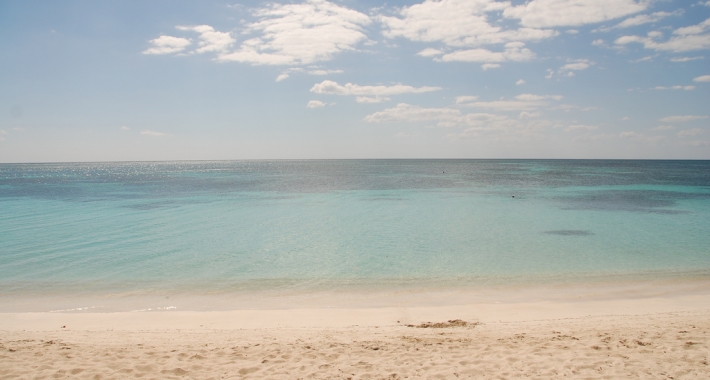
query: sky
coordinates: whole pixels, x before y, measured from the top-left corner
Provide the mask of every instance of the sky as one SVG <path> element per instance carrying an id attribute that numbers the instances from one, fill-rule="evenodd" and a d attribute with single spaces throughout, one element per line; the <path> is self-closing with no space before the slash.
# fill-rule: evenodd
<path id="1" fill-rule="evenodd" d="M 507 1 L 489 0 L 389 1 L 319 0 L 283 2 L 233 1 L 0 1 L 0 162 L 132 161 L 163 160 L 386 158 L 569 158 L 710 159 L 710 0 L 547 0 Z"/>

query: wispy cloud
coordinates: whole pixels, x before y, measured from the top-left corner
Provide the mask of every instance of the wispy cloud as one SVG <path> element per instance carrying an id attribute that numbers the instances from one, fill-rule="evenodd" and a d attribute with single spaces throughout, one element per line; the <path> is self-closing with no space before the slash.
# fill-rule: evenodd
<path id="1" fill-rule="evenodd" d="M 662 41 L 663 33 L 656 31 L 647 33 L 647 37 L 632 35 L 619 37 L 614 43 L 618 45 L 624 45 L 632 43 L 642 43 L 646 49 L 651 49 L 661 51 L 684 52 L 689 51 L 710 49 L 710 18 L 703 22 L 695 25 L 678 28 L 673 31 L 673 36 L 666 41 Z"/>
<path id="2" fill-rule="evenodd" d="M 578 59 L 570 63 L 564 65 L 557 71 L 560 73 L 575 71 L 581 71 L 587 69 L 595 63 L 587 59 Z"/>
<path id="3" fill-rule="evenodd" d="M 523 26 L 535 28 L 565 26 L 577 26 L 602 22 L 619 18 L 644 11 L 650 5 L 646 1 L 638 2 L 633 0 L 532 0 L 522 5 L 506 8 L 504 12 L 505 17 L 519 19 Z"/>
<path id="4" fill-rule="evenodd" d="M 687 62 L 695 60 L 699 60 L 704 59 L 704 56 L 697 56 L 693 57 L 674 57 L 670 58 L 670 61 L 673 62 Z"/>
<path id="5" fill-rule="evenodd" d="M 703 129 L 697 128 L 692 128 L 694 129 L 682 130 L 678 132 L 678 137 L 684 138 L 685 137 L 695 136 L 704 133 Z"/>
<path id="6" fill-rule="evenodd" d="M 154 55 L 158 55 L 176 53 L 183 51 L 185 48 L 191 44 L 190 40 L 183 38 L 168 36 L 163 35 L 157 38 L 153 39 L 148 42 L 154 46 L 143 51 L 143 54 Z"/>
<path id="7" fill-rule="evenodd" d="M 371 97 L 359 96 L 357 97 L 356 98 L 356 102 L 359 103 L 368 103 L 368 104 L 385 102 L 390 100 L 390 98 L 386 97 Z"/>
<path id="8" fill-rule="evenodd" d="M 246 32 L 258 35 L 243 42 L 237 51 L 218 56 L 218 60 L 243 62 L 255 65 L 299 65 L 330 60 L 335 54 L 355 49 L 357 44 L 368 39 L 361 28 L 371 23 L 370 17 L 354 10 L 323 0 L 310 0 L 299 4 L 273 4 L 256 10 L 254 14 L 259 20 L 247 25 Z"/>
<path id="9" fill-rule="evenodd" d="M 620 138 L 633 140 L 645 143 L 654 144 L 660 141 L 665 139 L 667 137 L 660 135 L 656 135 L 650 136 L 642 133 L 631 131 L 620 132 L 619 136 Z"/>
<path id="10" fill-rule="evenodd" d="M 673 86 L 657 86 L 653 89 L 658 90 L 684 90 L 688 91 L 693 90 L 697 87 L 690 85 L 675 85 Z"/>
<path id="11" fill-rule="evenodd" d="M 561 100 L 563 97 L 556 95 L 547 95 L 521 94 L 510 100 L 482 101 L 461 102 L 457 101 L 457 104 L 475 108 L 483 108 L 504 111 L 532 111 L 540 108 L 549 105 L 549 100 Z"/>
<path id="12" fill-rule="evenodd" d="M 660 11 L 649 14 L 643 14 L 628 18 L 616 25 L 611 27 L 605 27 L 597 29 L 597 31 L 606 32 L 615 29 L 626 28 L 638 26 L 650 23 L 654 23 L 659 21 L 667 17 L 672 16 L 680 16 L 685 12 L 681 9 L 671 12 Z"/>
<path id="13" fill-rule="evenodd" d="M 219 32 L 214 30 L 214 28 L 208 25 L 200 25 L 198 26 L 177 26 L 176 29 L 183 31 L 193 31 L 199 33 L 199 37 L 198 48 L 192 52 L 196 53 L 214 52 L 219 53 L 227 51 L 236 41 L 229 32 Z"/>
<path id="14" fill-rule="evenodd" d="M 378 96 L 378 97 L 409 93 L 422 93 L 441 90 L 441 87 L 432 87 L 428 86 L 420 87 L 415 87 L 399 84 L 388 86 L 381 85 L 373 86 L 364 86 L 348 83 L 341 85 L 334 81 L 326 80 L 322 82 L 314 85 L 309 91 L 319 94 L 340 95 L 371 96 Z"/>
<path id="15" fill-rule="evenodd" d="M 598 126 L 588 125 L 574 124 L 576 125 L 571 125 L 564 129 L 568 132 L 579 131 L 590 131 L 598 129 Z"/>
<path id="16" fill-rule="evenodd" d="M 385 122 L 399 122 L 406 121 L 410 122 L 429 121 L 458 121 L 461 116 L 461 111 L 456 109 L 448 108 L 429 108 L 411 105 L 404 103 L 399 103 L 396 107 L 383 110 L 372 114 L 365 117 L 365 121 L 378 123 Z"/>
<path id="17" fill-rule="evenodd" d="M 710 75 L 701 75 L 703 76 L 699 76 L 693 79 L 694 82 L 710 82 Z"/>
<path id="18" fill-rule="evenodd" d="M 682 115 L 678 116 L 670 116 L 659 119 L 659 121 L 666 123 L 672 123 L 685 122 L 703 119 L 707 119 L 708 117 L 709 116 L 699 115 Z"/>
<path id="19" fill-rule="evenodd" d="M 510 7 L 509 3 L 490 0 L 466 1 L 444 0 L 442 1 L 427 1 L 403 8 L 399 11 L 397 16 L 380 16 L 380 20 L 384 26 L 384 35 L 390 38 L 405 38 L 413 41 L 432 42 L 439 42 L 451 47 L 479 46 L 483 45 L 500 44 L 517 41 L 537 41 L 559 35 L 557 31 L 530 28 L 506 29 L 492 25 L 488 19 L 494 13 Z"/>
<path id="20" fill-rule="evenodd" d="M 499 68 L 502 66 L 499 64 L 488 63 L 481 65 L 481 67 L 485 72 L 486 70 Z"/>
<path id="21" fill-rule="evenodd" d="M 149 130 L 143 130 L 139 133 L 142 135 L 154 137 L 162 137 L 170 135 L 166 133 Z"/>
<path id="22" fill-rule="evenodd" d="M 288 78 L 289 78 L 292 73 L 300 73 L 310 75 L 320 76 L 334 74 L 338 74 L 343 73 L 343 70 L 335 69 L 324 69 L 313 67 L 306 69 L 297 67 L 285 70 L 280 74 L 276 77 L 276 82 L 279 82 Z"/>
<path id="23" fill-rule="evenodd" d="M 530 49 L 524 48 L 525 44 L 521 42 L 511 42 L 506 44 L 504 51 L 492 51 L 487 49 L 481 48 L 455 51 L 451 53 L 445 54 L 439 58 L 435 58 L 436 61 L 445 62 L 478 62 L 497 63 L 511 61 L 530 61 L 536 56 Z"/>
<path id="24" fill-rule="evenodd" d="M 308 108 L 314 109 L 317 108 L 322 108 L 326 105 L 324 102 L 317 100 L 310 100 L 306 106 Z"/>

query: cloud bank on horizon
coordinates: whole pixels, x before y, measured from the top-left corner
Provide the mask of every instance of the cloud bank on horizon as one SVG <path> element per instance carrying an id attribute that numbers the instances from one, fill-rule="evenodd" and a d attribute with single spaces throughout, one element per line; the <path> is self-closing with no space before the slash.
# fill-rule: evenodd
<path id="1" fill-rule="evenodd" d="M 398 7 L 385 3 L 308 0 L 289 3 L 266 3 L 213 5 L 221 11 L 193 17 L 187 12 L 162 19 L 160 14 L 152 14 L 141 44 L 133 45 L 142 65 L 160 65 L 165 71 L 180 70 L 176 77 L 206 76 L 213 81 L 231 81 L 229 72 L 250 76 L 250 88 L 237 86 L 219 95 L 218 104 L 231 96 L 235 103 L 247 104 L 235 117 L 225 107 L 216 112 L 209 105 L 197 106 L 193 112 L 207 114 L 221 125 L 232 125 L 230 132 L 212 132 L 216 140 L 240 140 L 234 145 L 245 148 L 229 157 L 228 149 L 213 157 L 207 141 L 188 158 L 391 157 L 545 157 L 710 158 L 710 64 L 710 1 L 598 0 L 536 0 L 524 1 L 474 0 L 409 1 Z M 204 122 L 154 125 L 135 120 L 120 131 L 153 144 L 163 141 L 162 153 L 186 144 L 179 136 L 195 135 L 194 129 L 204 128 Z M 0 144 L 12 144 L 12 120 L 2 127 Z M 197 89 L 209 95 L 210 86 L 192 83 L 179 98 Z M 0 154 L 0 159 L 14 161 L 13 156 Z M 288 138 L 300 129 L 303 137 Z M 157 157 L 181 158 L 172 153 Z"/>

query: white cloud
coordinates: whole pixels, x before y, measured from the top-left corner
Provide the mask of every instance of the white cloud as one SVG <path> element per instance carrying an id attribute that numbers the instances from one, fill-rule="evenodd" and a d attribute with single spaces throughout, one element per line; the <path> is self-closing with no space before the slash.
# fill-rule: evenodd
<path id="1" fill-rule="evenodd" d="M 509 18 L 520 19 L 523 26 L 537 28 L 543 27 L 574 26 L 597 23 L 622 17 L 643 11 L 648 7 L 649 3 L 645 1 L 625 0 L 532 0 L 522 5 L 511 7 L 507 7 L 504 11 L 504 15 Z"/>
<path id="2" fill-rule="evenodd" d="M 460 96 L 456 98 L 456 104 L 476 108 L 486 108 L 501 111 L 532 111 L 549 104 L 548 99 L 559 100 L 563 98 L 558 95 L 544 95 L 522 94 L 515 97 L 515 100 L 498 100 L 486 102 L 479 102 L 477 96 Z"/>
<path id="3" fill-rule="evenodd" d="M 544 77 L 547 79 L 551 79 L 555 73 L 555 71 L 551 69 L 547 69 L 547 73 L 549 73 Z"/>
<path id="4" fill-rule="evenodd" d="M 365 121 L 378 123 L 383 122 L 408 122 L 429 121 L 436 120 L 446 122 L 458 122 L 461 118 L 461 113 L 458 109 L 444 108 L 425 108 L 404 103 L 400 103 L 396 107 L 383 110 L 372 114 L 365 117 Z"/>
<path id="5" fill-rule="evenodd" d="M 664 18 L 671 16 L 675 16 L 683 14 L 683 10 L 682 9 L 672 12 L 666 12 L 662 11 L 649 14 L 644 14 L 635 16 L 627 19 L 616 25 L 614 28 L 626 28 L 645 24 L 649 23 L 653 23 L 661 20 Z"/>
<path id="6" fill-rule="evenodd" d="M 256 65 L 297 65 L 329 60 L 337 53 L 354 50 L 357 44 L 368 39 L 361 28 L 371 23 L 371 19 L 367 15 L 323 0 L 310 0 L 299 4 L 273 4 L 255 11 L 258 21 L 247 25 L 246 33 L 255 33 L 259 36 L 244 41 L 237 51 L 220 55 L 217 58 L 222 61 L 235 61 L 249 63 Z"/>
<path id="7" fill-rule="evenodd" d="M 336 82 L 328 80 L 322 82 L 314 85 L 309 91 L 319 94 L 342 95 L 371 96 L 384 96 L 408 93 L 422 93 L 441 90 L 441 87 L 430 87 L 426 86 L 418 88 L 400 84 L 389 86 L 378 85 L 380 86 L 362 86 L 350 83 L 341 85 Z"/>
<path id="8" fill-rule="evenodd" d="M 359 103 L 368 103 L 368 104 L 385 102 L 390 100 L 390 98 L 386 97 L 371 97 L 359 96 L 357 97 L 356 98 L 356 102 Z"/>
<path id="9" fill-rule="evenodd" d="M 597 39 L 592 42 L 592 45 L 597 46 L 601 46 L 605 45 L 605 41 L 602 39 Z"/>
<path id="10" fill-rule="evenodd" d="M 365 121 L 374 123 L 395 122 L 436 122 L 437 127 L 442 128 L 464 127 L 468 128 L 460 133 L 449 137 L 461 138 L 459 137 L 470 137 L 480 133 L 517 131 L 525 133 L 527 130 L 526 125 L 522 121 L 510 118 L 504 115 L 499 115 L 487 113 L 479 113 L 461 114 L 460 110 L 449 108 L 426 108 L 402 103 L 394 107 L 366 116 Z M 540 123 L 537 121 L 531 121 L 534 123 Z"/>
<path id="11" fill-rule="evenodd" d="M 619 137 L 624 138 L 635 140 L 648 143 L 656 143 L 661 140 L 665 139 L 665 136 L 659 136 L 661 135 L 653 136 L 649 136 L 642 133 L 635 132 L 631 131 L 619 133 Z"/>
<path id="12" fill-rule="evenodd" d="M 658 90 L 670 90 L 668 89 L 677 90 L 687 90 L 685 91 L 693 90 L 697 87 L 690 85 L 683 86 L 681 85 L 675 85 L 673 86 L 668 87 L 662 86 L 657 86 L 653 89 Z"/>
<path id="13" fill-rule="evenodd" d="M 402 138 L 415 137 L 420 135 L 420 133 L 418 132 L 412 133 L 408 133 L 400 132 L 395 135 L 396 138 Z"/>
<path id="14" fill-rule="evenodd" d="M 572 63 L 567 64 L 561 67 L 558 71 L 562 73 L 562 72 L 569 71 L 578 71 L 585 70 L 595 63 L 585 59 L 579 59 Z"/>
<path id="15" fill-rule="evenodd" d="M 481 65 L 481 67 L 485 72 L 486 70 L 499 68 L 502 66 L 499 64 L 488 63 Z"/>
<path id="16" fill-rule="evenodd" d="M 429 57 L 436 56 L 444 54 L 444 52 L 440 50 L 432 48 L 427 48 L 417 53 L 417 55 L 424 57 Z"/>
<path id="17" fill-rule="evenodd" d="M 694 82 L 710 82 L 710 75 L 702 75 L 704 76 L 699 76 L 693 79 Z"/>
<path id="18" fill-rule="evenodd" d="M 343 73 L 343 70 L 331 70 L 321 69 L 316 66 L 312 66 L 307 70 L 299 67 L 286 69 L 281 74 L 276 77 L 276 82 L 279 82 L 288 78 L 289 78 L 291 73 L 304 73 L 304 74 L 320 76 L 326 75 Z"/>
<path id="19" fill-rule="evenodd" d="M 126 126 L 122 126 L 121 125 L 120 130 L 126 131 L 131 129 L 130 128 Z"/>
<path id="20" fill-rule="evenodd" d="M 678 137 L 684 138 L 683 137 L 695 136 L 703 133 L 704 132 L 702 129 L 698 128 L 692 128 L 694 129 L 682 130 L 678 132 Z"/>
<path id="21" fill-rule="evenodd" d="M 575 29 L 570 29 L 566 31 L 567 34 L 571 34 L 574 35 L 579 33 L 579 31 Z"/>
<path id="22" fill-rule="evenodd" d="M 516 138 L 520 136 L 529 136 L 536 135 L 542 129 L 553 125 L 550 121 L 542 119 L 536 119 L 540 113 L 530 113 L 519 118 L 512 118 L 505 115 L 478 112 L 463 114 L 460 110 L 446 107 L 438 108 L 427 108 L 401 103 L 395 107 L 376 112 L 365 117 L 365 121 L 373 123 L 406 122 L 435 122 L 438 128 L 464 128 L 463 131 L 449 133 L 446 137 L 455 139 L 477 137 L 482 135 L 497 134 L 496 138 Z"/>
<path id="23" fill-rule="evenodd" d="M 563 96 L 557 95 L 543 95 L 525 94 L 521 94 L 515 97 L 517 100 L 526 101 L 539 101 L 548 99 L 561 100 Z"/>
<path id="24" fill-rule="evenodd" d="M 502 111 L 533 111 L 549 104 L 548 99 L 559 100 L 563 97 L 556 95 L 544 95 L 522 94 L 515 97 L 515 100 L 480 101 L 466 102 L 468 103 L 458 102 L 456 103 L 470 107 L 492 109 Z"/>
<path id="25" fill-rule="evenodd" d="M 309 101 L 306 107 L 309 108 L 313 109 L 318 108 L 323 108 L 325 105 L 325 103 L 321 101 L 317 100 L 312 100 L 310 101 Z"/>
<path id="26" fill-rule="evenodd" d="M 306 71 L 307 74 L 320 76 L 325 75 L 336 74 L 343 73 L 343 70 L 330 70 L 317 69 L 313 70 L 310 70 Z"/>
<path id="27" fill-rule="evenodd" d="M 597 126 L 576 124 L 578 125 L 571 125 L 566 128 L 565 131 L 569 132 L 576 131 L 589 131 L 598 129 L 598 127 Z"/>
<path id="28" fill-rule="evenodd" d="M 710 28 L 710 18 L 696 25 L 679 28 L 674 31 L 672 37 L 664 42 L 657 40 L 663 35 L 658 32 L 649 32 L 647 37 L 635 36 L 621 36 L 614 42 L 618 45 L 625 45 L 631 43 L 642 43 L 646 49 L 652 49 L 662 51 L 683 52 L 688 51 L 710 49 L 710 34 L 708 31 Z"/>
<path id="29" fill-rule="evenodd" d="M 709 116 L 699 115 L 684 115 L 680 116 L 673 116 L 665 117 L 658 120 L 662 122 L 669 123 L 685 122 L 703 119 L 707 119 L 708 117 Z"/>
<path id="30" fill-rule="evenodd" d="M 676 57 L 670 58 L 670 61 L 673 62 L 686 62 L 696 60 L 700 60 L 705 58 L 702 56 L 697 56 L 695 57 Z"/>
<path id="31" fill-rule="evenodd" d="M 509 2 L 499 2 L 492 0 L 443 0 L 439 1 L 425 0 L 424 2 L 400 9 L 398 13 L 398 17 L 380 16 L 380 20 L 384 25 L 384 36 L 391 38 L 402 37 L 413 41 L 432 42 L 440 42 L 451 47 L 479 46 L 493 44 L 501 44 L 514 41 L 538 41 L 558 35 L 558 31 L 529 28 L 508 29 L 490 24 L 489 20 L 495 13 L 510 7 Z"/>
<path id="32" fill-rule="evenodd" d="M 671 130 L 675 128 L 674 126 L 665 125 L 661 125 L 653 128 L 651 129 L 655 131 L 660 131 Z"/>
<path id="33" fill-rule="evenodd" d="M 519 114 L 518 118 L 521 119 L 527 119 L 536 118 L 541 116 L 543 115 L 539 112 L 537 111 L 533 112 L 523 111 Z"/>
<path id="34" fill-rule="evenodd" d="M 213 27 L 206 25 L 200 25 L 198 26 L 177 26 L 176 29 L 184 31 L 193 31 L 200 34 L 199 38 L 198 47 L 194 52 L 196 53 L 215 52 L 219 53 L 228 50 L 237 41 L 227 32 L 221 32 L 215 31 Z"/>
<path id="35" fill-rule="evenodd" d="M 154 137 L 159 137 L 168 136 L 168 134 L 166 133 L 149 130 L 143 130 L 139 133 L 142 135 L 144 135 Z"/>
<path id="36" fill-rule="evenodd" d="M 695 147 L 706 146 L 710 146 L 710 141 L 706 140 L 705 141 L 701 140 L 695 140 L 691 141 L 684 141 L 683 140 L 682 145 L 687 145 Z"/>
<path id="37" fill-rule="evenodd" d="M 710 26 L 710 17 L 703 22 L 695 25 L 679 28 L 674 31 L 673 34 L 680 35 L 695 35 L 700 34 L 706 31 Z"/>
<path id="38" fill-rule="evenodd" d="M 176 53 L 182 51 L 191 44 L 190 40 L 183 38 L 168 36 L 163 35 L 155 39 L 148 41 L 154 46 L 141 52 L 144 54 L 156 55 Z"/>
<path id="39" fill-rule="evenodd" d="M 444 55 L 440 58 L 435 58 L 435 60 L 443 62 L 451 62 L 455 61 L 464 62 L 479 62 L 496 63 L 510 61 L 527 61 L 531 60 L 536 56 L 533 52 L 526 48 L 522 42 L 510 42 L 505 45 L 505 51 L 497 52 L 482 48 L 455 51 Z"/>
<path id="40" fill-rule="evenodd" d="M 3 130 L 0 130 L 0 135 L 4 135 L 7 134 L 7 131 Z"/>
<path id="41" fill-rule="evenodd" d="M 517 81 L 516 80 L 516 85 L 522 85 L 526 83 L 525 80 L 521 79 Z"/>
<path id="42" fill-rule="evenodd" d="M 475 101 L 478 99 L 478 96 L 459 96 L 455 98 L 455 103 L 458 104 L 463 104 Z"/>

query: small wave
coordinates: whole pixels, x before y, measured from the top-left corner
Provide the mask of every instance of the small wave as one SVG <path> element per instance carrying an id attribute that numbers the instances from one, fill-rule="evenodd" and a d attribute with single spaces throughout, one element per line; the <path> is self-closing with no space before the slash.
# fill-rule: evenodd
<path id="1" fill-rule="evenodd" d="M 175 310 L 178 308 L 174 306 L 168 306 L 166 307 L 160 307 L 143 309 L 135 310 L 131 310 L 131 312 L 136 312 L 155 311 L 162 311 Z"/>
<path id="2" fill-rule="evenodd" d="M 93 309 L 102 308 L 105 306 L 91 306 L 89 307 L 83 307 L 67 309 L 53 310 L 47 311 L 50 313 L 63 312 L 82 311 Z"/>

